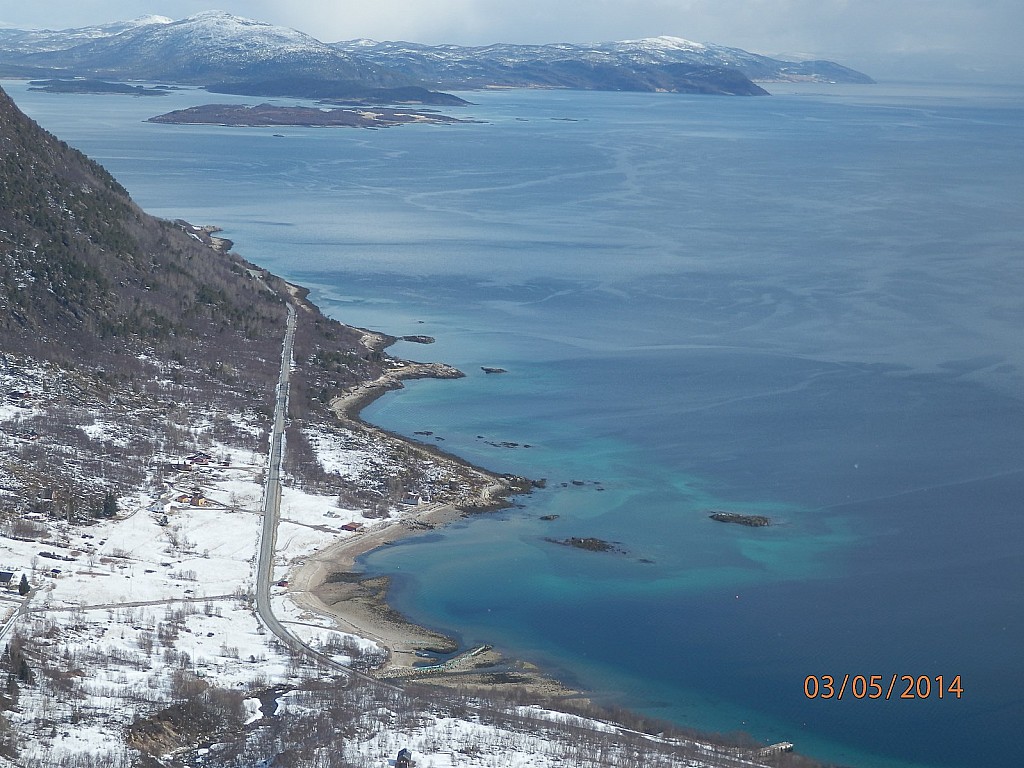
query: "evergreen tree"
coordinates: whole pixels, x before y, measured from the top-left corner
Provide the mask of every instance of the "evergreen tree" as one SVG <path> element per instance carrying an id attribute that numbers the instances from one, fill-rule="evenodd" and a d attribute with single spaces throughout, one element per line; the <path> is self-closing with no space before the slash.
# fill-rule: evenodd
<path id="1" fill-rule="evenodd" d="M 25 574 L 22 575 L 18 590 L 20 595 L 24 596 L 29 592 L 31 588 L 29 583 Z"/>
<path id="2" fill-rule="evenodd" d="M 103 517 L 112 518 L 116 516 L 118 512 L 118 504 L 116 495 L 112 492 L 108 491 L 104 499 L 102 510 Z"/>

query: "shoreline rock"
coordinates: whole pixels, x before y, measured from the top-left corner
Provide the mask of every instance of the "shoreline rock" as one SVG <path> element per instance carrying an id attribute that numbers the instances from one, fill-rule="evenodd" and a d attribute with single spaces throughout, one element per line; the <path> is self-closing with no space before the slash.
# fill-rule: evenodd
<path id="1" fill-rule="evenodd" d="M 739 524 L 749 527 L 766 527 L 771 525 L 771 521 L 768 517 L 760 515 L 749 515 L 731 512 L 719 511 L 708 514 L 709 518 L 718 522 Z"/>
<path id="2" fill-rule="evenodd" d="M 606 552 L 620 554 L 625 554 L 625 550 L 615 543 L 592 537 L 580 538 L 582 537 L 568 537 L 570 538 L 560 540 L 551 538 L 545 538 L 545 541 L 556 544 L 594 552 Z"/>

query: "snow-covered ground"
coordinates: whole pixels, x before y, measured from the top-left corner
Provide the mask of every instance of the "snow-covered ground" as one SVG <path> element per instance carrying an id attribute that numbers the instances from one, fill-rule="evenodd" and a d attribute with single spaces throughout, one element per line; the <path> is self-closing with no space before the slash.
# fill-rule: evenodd
<path id="1" fill-rule="evenodd" d="M 211 459 L 183 472 L 184 454 L 149 457 L 149 489 L 119 496 L 116 518 L 70 523 L 47 514 L 45 499 L 6 514 L 0 527 L 0 572 L 10 585 L 0 590 L 0 683 L 0 766 L 133 766 L 139 755 L 129 744 L 129 727 L 207 689 L 235 692 L 241 712 L 234 737 L 243 739 L 256 761 L 230 764 L 271 766 L 276 747 L 266 746 L 257 736 L 285 720 L 321 716 L 309 692 L 296 691 L 281 698 L 278 713 L 265 717 L 258 696 L 273 686 L 296 688 L 325 673 L 285 647 L 263 626 L 254 609 L 255 567 L 261 530 L 266 455 L 213 440 L 213 419 L 196 416 L 190 436 Z M 494 720 L 495 706 L 460 708 L 417 702 L 413 713 L 382 707 L 359 710 L 361 699 L 355 698 L 358 715 L 341 746 L 316 747 L 301 765 L 326 766 L 340 758 L 354 765 L 389 767 L 400 748 L 412 749 L 419 768 L 471 765 L 517 768 L 636 765 L 640 748 L 647 766 L 748 764 L 734 757 L 714 757 L 689 743 L 684 761 L 678 751 L 640 734 L 638 748 L 618 726 L 574 715 L 508 705 Z M 296 568 L 314 552 L 356 533 L 343 527 L 356 522 L 366 528 L 399 524 L 404 507 L 392 504 L 391 518 L 344 506 L 337 496 L 312 495 L 287 480 L 282 490 L 272 601 L 273 613 L 303 642 L 342 663 L 381 652 L 373 642 L 339 630 L 332 619 L 297 605 L 286 586 Z M 323 471 L 360 487 L 382 482 L 399 470 L 394 446 L 375 445 L 373 433 L 333 428 L 304 431 Z M 0 405 L 0 451 L 11 456 L 34 437 L 23 427 L 44 412 L 59 384 L 45 367 L 23 367 L 9 376 L 0 365 L 0 385 L 8 396 Z M 77 428 L 91 444 L 121 444 L 137 425 L 122 426 L 101 403 L 84 403 L 76 410 Z M 424 489 L 459 486 L 459 474 L 427 456 L 418 470 Z M 18 498 L 18 478 L 0 476 L 8 498 Z M 250 419 L 234 415 L 237 425 L 257 437 L 261 427 Z M 19 747 L 15 763 L 3 755 L 11 740 Z M 23 575 L 31 591 L 19 594 Z M 382 695 L 370 686 L 367 700 Z"/>
<path id="2" fill-rule="evenodd" d="M 253 611 L 254 571 L 261 526 L 265 456 L 214 443 L 204 450 L 212 456 L 231 456 L 229 467 L 218 461 L 167 477 L 168 482 L 155 494 L 138 493 L 119 499 L 119 517 L 85 526 L 28 516 L 43 534 L 37 537 L 0 537 L 0 568 L 12 574 L 10 591 L 0 590 L 0 644 L 17 637 L 55 668 L 87 667 L 90 672 L 75 684 L 75 701 L 63 713 L 44 685 L 22 684 L 18 709 L 7 715 L 24 737 L 20 759 L 39 765 L 56 765 L 80 752 L 96 754 L 101 745 L 123 744 L 123 729 L 137 717 L 173 700 L 171 677 L 183 669 L 217 687 L 253 691 L 272 685 L 295 684 L 311 673 L 268 633 Z M 308 554 L 352 533 L 341 528 L 351 522 L 373 523 L 355 510 L 338 508 L 336 497 L 315 496 L 287 486 L 283 491 L 275 579 L 283 579 Z M 353 650 L 373 651 L 374 643 L 334 629 L 331 619 L 301 609 L 278 587 L 273 610 L 297 637 L 345 663 Z M 93 439 L 118 440 L 118 431 L 100 420 L 82 428 Z M 9 407 L 0 415 L 0 423 L 20 415 L 24 409 Z M 32 589 L 26 597 L 19 596 L 17 587 L 23 573 Z M 354 457 L 349 450 L 343 460 L 370 464 L 372 456 Z M 162 457 L 156 464 L 180 464 L 184 457 Z M 325 455 L 324 464 L 339 467 L 340 458 Z M 55 721 L 62 724 L 57 735 L 51 733 Z M 111 765 L 123 759 L 111 753 Z"/>

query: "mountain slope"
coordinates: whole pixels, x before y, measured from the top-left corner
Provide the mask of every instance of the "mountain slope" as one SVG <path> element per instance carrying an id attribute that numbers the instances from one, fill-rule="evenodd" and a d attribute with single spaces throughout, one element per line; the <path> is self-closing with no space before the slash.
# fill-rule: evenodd
<path id="1" fill-rule="evenodd" d="M 145 16 L 133 20 L 74 29 L 58 30 L 25 30 L 0 28 L 0 50 L 26 54 L 36 52 L 64 50 L 74 46 L 132 31 L 146 26 L 172 24 L 172 19 L 160 16 Z"/>
<path id="2" fill-rule="evenodd" d="M 92 359 L 174 349 L 185 343 L 203 343 L 229 326 L 241 333 L 241 347 L 247 334 L 256 338 L 281 322 L 284 307 L 247 273 L 243 261 L 216 254 L 176 226 L 149 217 L 133 204 L 125 191 L 103 168 L 43 131 L 20 112 L 6 94 L 0 91 L 0 336 L 5 350 L 70 361 L 85 354 Z"/>
<path id="3" fill-rule="evenodd" d="M 0 384 L 0 489 L 0 510 L 37 505 L 68 520 L 101 508 L 105 494 L 139 488 L 152 456 L 176 450 L 195 450 L 200 434 L 256 449 L 272 409 L 285 327 L 286 301 L 299 308 L 290 417 L 327 419 L 330 399 L 356 383 L 377 378 L 388 364 L 383 336 L 374 350 L 363 344 L 364 333 L 323 316 L 301 290 L 230 253 L 230 242 L 209 236 L 211 230 L 156 219 L 142 212 L 106 170 L 35 125 L 0 89 Z M 111 424 L 112 439 L 97 442 L 89 428 Z M 295 456 L 304 441 L 294 435 L 288 439 Z"/>
<path id="4" fill-rule="evenodd" d="M 549 45 L 429 46 L 412 43 L 356 40 L 329 45 L 301 32 L 210 10 L 175 22 L 159 17 L 146 17 L 133 22 L 59 32 L 32 33 L 7 30 L 0 33 L 0 65 L 7 73 L 39 76 L 56 72 L 91 77 L 162 80 L 211 86 L 223 92 L 310 97 L 325 90 L 340 98 L 358 97 L 354 84 L 364 89 L 415 85 L 446 88 L 531 87 L 757 95 L 766 92 L 750 80 L 800 80 L 870 82 L 869 77 L 831 62 L 792 62 L 773 59 L 737 49 L 667 37 L 586 45 L 563 43 Z"/>
<path id="5" fill-rule="evenodd" d="M 687 90 L 687 82 L 673 83 L 673 74 L 678 71 L 688 73 L 691 84 L 697 76 L 710 86 L 720 86 L 725 93 L 743 93 L 740 83 L 744 78 L 762 81 L 806 80 L 868 83 L 872 80 L 863 74 L 834 63 L 821 61 L 793 62 L 774 59 L 734 48 L 692 42 L 672 36 L 587 45 L 564 43 L 545 45 L 513 45 L 501 44 L 478 47 L 428 46 L 413 43 L 354 40 L 335 43 L 334 47 L 353 57 L 370 61 L 442 88 L 497 86 L 543 86 L 643 90 Z"/>
<path id="6" fill-rule="evenodd" d="M 598 52 L 640 63 L 685 63 L 732 68 L 741 72 L 752 80 L 770 82 L 804 80 L 858 83 L 872 83 L 872 79 L 866 75 L 833 62 L 816 60 L 795 62 L 756 54 L 737 48 L 705 43 L 697 43 L 677 37 L 662 36 L 651 38 L 604 43 L 594 48 Z"/>
<path id="7" fill-rule="evenodd" d="M 304 76 L 329 74 L 333 79 L 390 84 L 397 78 L 370 66 L 362 66 L 341 52 L 301 32 L 212 10 L 170 23 L 143 24 L 118 33 L 94 38 L 59 49 L 24 51 L 5 51 L 5 62 L 22 66 L 67 70 L 78 74 L 139 79 L 153 79 L 202 84 L 216 79 L 264 77 L 269 73 Z M 77 40 L 80 36 L 72 29 L 68 35 L 69 42 Z"/>
<path id="8" fill-rule="evenodd" d="M 160 360 L 196 360 L 181 375 L 224 377 L 220 373 L 230 369 L 232 379 L 264 383 L 276 367 L 284 325 L 286 285 L 226 249 L 231 245 L 189 226 L 156 219 L 141 211 L 105 169 L 49 134 L 20 112 L 5 92 L 0 89 L 0 350 L 75 367 L 111 369 L 126 377 L 147 375 Z M 335 381 L 352 381 L 376 373 L 377 364 L 364 361 L 360 334 L 324 317 L 308 304 L 309 329 L 300 335 L 300 349 L 354 353 L 346 370 L 330 372 Z"/>

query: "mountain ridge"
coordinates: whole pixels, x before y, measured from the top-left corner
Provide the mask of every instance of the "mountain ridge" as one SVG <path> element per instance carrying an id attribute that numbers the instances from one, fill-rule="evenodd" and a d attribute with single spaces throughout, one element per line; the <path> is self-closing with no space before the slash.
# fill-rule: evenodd
<path id="1" fill-rule="evenodd" d="M 532 87 L 758 95 L 766 92 L 752 81 L 798 80 L 872 82 L 868 76 L 832 62 L 788 62 L 709 43 L 695 43 L 671 36 L 595 44 L 493 45 L 471 47 L 360 40 L 325 43 L 306 33 L 218 11 L 207 11 L 176 21 L 151 17 L 73 30 L 35 32 L 0 30 L 0 69 L 9 75 L 53 75 L 169 81 L 199 85 L 312 81 L 355 84 L 367 89 L 417 86 L 468 89 L 491 87 Z M 286 95 L 307 96 L 303 91 Z"/>
<path id="2" fill-rule="evenodd" d="M 454 85 L 515 85 L 517 78 L 526 78 L 531 69 L 572 60 L 598 66 L 614 66 L 639 72 L 675 65 L 735 70 L 753 81 L 767 82 L 814 81 L 871 83 L 872 79 L 866 75 L 831 61 L 817 60 L 787 61 L 753 53 L 737 48 L 708 43 L 699 43 L 672 36 L 661 36 L 632 40 L 613 41 L 593 44 L 557 43 L 541 45 L 495 44 L 480 46 L 430 45 L 402 42 L 380 42 L 364 39 L 333 43 L 336 49 L 380 63 L 386 60 L 391 68 L 418 77 L 440 87 L 450 88 Z"/>

